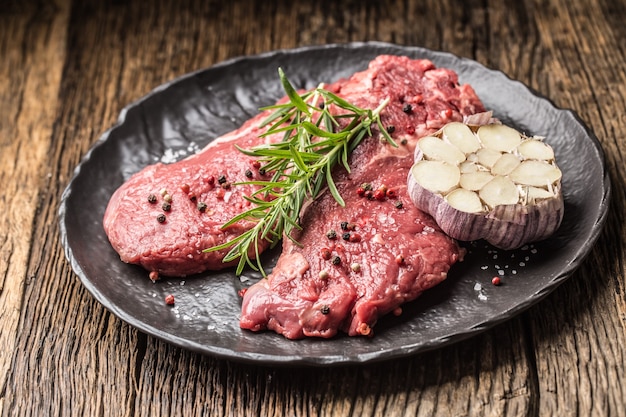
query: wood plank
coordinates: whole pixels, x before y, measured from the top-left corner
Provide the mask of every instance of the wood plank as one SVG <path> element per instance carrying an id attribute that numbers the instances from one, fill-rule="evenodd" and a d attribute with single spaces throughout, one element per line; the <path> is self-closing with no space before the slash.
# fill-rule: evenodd
<path id="1" fill-rule="evenodd" d="M 525 350 L 509 351 L 508 346 L 518 346 L 519 335 L 524 333 L 521 321 L 516 320 L 514 324 L 472 339 L 459 345 L 395 361 L 361 366 L 318 368 L 258 367 L 201 357 L 149 338 L 141 373 L 137 408 L 144 415 L 156 416 L 177 413 L 187 416 L 215 415 L 316 416 L 382 415 L 388 416 L 471 415 L 529 415 L 534 405 L 531 398 L 536 388 L 531 371 L 525 364 L 529 359 Z M 186 369 L 185 373 L 170 371 L 173 369 Z"/>
<path id="2" fill-rule="evenodd" d="M 0 198 L 0 241 L 0 415 L 246 415 L 345 416 L 364 415 L 415 416 L 452 415 L 616 415 L 624 404 L 625 351 L 624 205 L 626 113 L 624 67 L 624 5 L 605 0 L 590 8 L 583 0 L 539 2 L 528 0 L 509 5 L 500 2 L 404 1 L 235 2 L 158 0 L 154 2 L 78 1 L 60 1 L 51 9 L 15 3 L 15 14 L 0 14 L 0 69 L 0 183 L 11 186 Z M 423 46 L 471 57 L 527 83 L 565 107 L 572 107 L 593 127 L 605 147 L 615 188 L 608 228 L 600 239 L 602 244 L 569 282 L 527 313 L 488 332 L 452 346 L 408 358 L 363 366 L 324 368 L 274 368 L 227 362 L 186 351 L 139 333 L 110 314 L 89 295 L 70 270 L 60 247 L 56 213 L 61 193 L 78 161 L 100 134 L 114 123 L 121 108 L 167 80 L 234 56 L 303 45 L 371 39 Z M 37 210 L 21 210 L 36 200 Z"/>
<path id="3" fill-rule="evenodd" d="M 612 9 L 620 6 L 614 2 L 602 2 L 596 7 L 589 7 L 585 1 L 575 1 L 567 3 L 549 2 L 541 5 L 536 22 L 545 50 L 545 64 L 553 70 L 536 74 L 542 90 L 548 92 L 559 105 L 574 109 L 596 134 L 604 147 L 613 185 L 613 198 L 605 230 L 590 256 L 573 278 L 548 299 L 531 311 L 531 328 L 535 338 L 536 361 L 540 378 L 539 394 L 541 411 L 549 415 L 569 416 L 580 415 L 617 415 L 624 411 L 624 388 L 622 384 L 626 362 L 623 349 L 626 344 L 626 306 L 624 288 L 624 243 L 626 239 L 623 208 L 626 203 L 623 184 L 626 177 L 626 158 L 623 149 L 623 139 L 626 134 L 624 119 L 626 112 L 626 71 L 623 39 L 618 33 L 607 29 L 607 19 L 611 20 Z M 624 7 L 621 3 L 623 17 Z"/>
<path id="4" fill-rule="evenodd" d="M 23 307 L 22 298 L 26 282 L 33 277 L 27 273 L 26 265 L 31 254 L 30 240 L 33 233 L 34 219 L 39 209 L 38 192 L 50 181 L 45 164 L 55 117 L 64 56 L 65 32 L 67 26 L 68 10 L 65 3 L 43 5 L 25 4 L 7 5 L 0 15 L 0 121 L 0 182 L 3 188 L 0 197 L 0 289 L 0 374 L 0 394 L 7 388 L 7 376 L 12 360 Z M 0 395 L 0 415 L 3 409 L 4 397 Z"/>

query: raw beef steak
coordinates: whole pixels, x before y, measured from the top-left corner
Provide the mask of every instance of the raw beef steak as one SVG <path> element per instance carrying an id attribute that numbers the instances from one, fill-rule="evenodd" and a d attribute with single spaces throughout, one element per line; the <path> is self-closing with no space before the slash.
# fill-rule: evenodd
<path id="1" fill-rule="evenodd" d="M 292 339 L 310 336 L 329 338 L 342 331 L 352 335 L 373 336 L 373 328 L 379 317 L 390 312 L 399 313 L 401 305 L 444 280 L 451 265 L 462 258 L 463 252 L 454 241 L 445 235 L 430 217 L 413 206 L 407 194 L 407 176 L 412 163 L 416 139 L 440 128 L 446 123 L 485 110 L 470 86 L 459 87 L 454 72 L 443 69 L 435 69 L 429 61 L 414 61 L 393 57 L 379 57 L 370 64 L 369 70 L 355 75 L 347 82 L 337 87 L 337 93 L 362 107 L 375 107 L 384 97 L 391 97 L 391 102 L 383 114 L 383 123 L 402 144 L 395 149 L 375 135 L 362 143 L 352 154 L 350 159 L 351 173 L 337 167 L 334 177 L 346 205 L 340 207 L 328 192 L 309 205 L 301 217 L 302 232 L 295 237 L 299 246 L 288 239 L 283 239 L 283 251 L 270 275 L 252 286 L 245 292 L 240 327 L 256 331 L 269 329 Z"/>
<path id="2" fill-rule="evenodd" d="M 261 114 L 245 123 L 241 128 L 212 142 L 200 152 L 181 161 L 170 164 L 158 163 L 147 167 L 132 176 L 112 196 L 107 207 L 103 222 L 104 228 L 112 245 L 124 262 L 138 264 L 148 270 L 171 276 L 183 276 L 210 270 L 218 270 L 230 265 L 221 262 L 227 251 L 204 253 L 204 249 L 224 243 L 253 226 L 250 222 L 240 222 L 226 229 L 220 226 L 249 207 L 250 203 L 243 196 L 250 195 L 256 188 L 249 185 L 232 185 L 234 183 L 263 177 L 255 160 L 242 154 L 234 146 L 250 147 L 258 145 L 271 138 L 260 139 L 258 126 L 267 114 Z"/>

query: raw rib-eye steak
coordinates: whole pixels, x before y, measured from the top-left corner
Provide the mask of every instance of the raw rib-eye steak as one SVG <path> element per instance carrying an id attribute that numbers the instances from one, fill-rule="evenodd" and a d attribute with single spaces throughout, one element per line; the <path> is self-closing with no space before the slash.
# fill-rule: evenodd
<path id="1" fill-rule="evenodd" d="M 132 176 L 113 194 L 106 209 L 103 221 L 104 228 L 112 245 L 124 262 L 138 264 L 148 270 L 171 276 L 181 276 L 229 267 L 222 260 L 227 251 L 204 253 L 204 249 L 224 243 L 253 226 L 251 222 L 240 222 L 226 229 L 222 229 L 223 224 L 249 207 L 249 203 L 243 196 L 251 194 L 256 188 L 248 185 L 231 185 L 234 183 L 263 177 L 255 161 L 239 152 L 234 145 L 248 148 L 265 142 L 258 137 L 263 131 L 258 128 L 265 115 L 261 114 L 246 122 L 241 128 L 213 141 L 199 153 L 172 164 L 158 163 L 147 167 Z"/>
<path id="2" fill-rule="evenodd" d="M 434 68 L 430 62 L 393 57 L 380 57 L 371 63 L 368 70 L 335 87 L 337 93 L 360 107 L 373 108 L 384 98 L 391 97 L 391 102 L 383 113 L 383 124 L 402 145 L 395 149 L 375 135 L 362 143 L 350 156 L 351 173 L 339 168 L 335 170 L 336 184 L 347 205 L 340 207 L 328 192 L 307 207 L 301 218 L 302 232 L 295 236 L 299 246 L 288 239 L 283 239 L 283 251 L 270 275 L 249 288 L 244 296 L 240 326 L 254 331 L 269 329 L 292 339 L 310 336 L 329 338 L 342 331 L 352 335 L 373 335 L 373 328 L 379 317 L 390 312 L 401 313 L 400 306 L 445 279 L 450 266 L 464 256 L 461 248 L 441 231 L 431 217 L 415 208 L 408 197 L 406 183 L 413 156 L 416 139 L 436 130 L 446 123 L 485 110 L 470 86 L 459 87 L 456 76 L 452 71 Z"/>
<path id="3" fill-rule="evenodd" d="M 295 245 L 289 238 L 283 240 L 283 251 L 270 275 L 249 288 L 244 295 L 242 314 L 240 321 L 241 327 L 254 330 L 271 329 L 293 339 L 307 336 L 332 337 L 341 329 L 351 335 L 372 335 L 372 329 L 378 317 L 398 309 L 405 302 L 415 299 L 420 293 L 444 280 L 451 265 L 462 257 L 462 252 L 455 242 L 441 231 L 431 217 L 415 208 L 408 197 L 406 182 L 408 170 L 413 162 L 412 156 L 372 155 L 372 159 L 364 162 L 364 170 L 351 177 L 341 175 L 339 189 L 346 203 L 345 208 L 339 207 L 330 193 L 324 194 L 309 207 L 302 219 L 303 231 L 296 239 L 302 246 Z M 388 197 L 368 197 L 357 192 L 364 181 L 373 186 L 374 194 L 386 188 Z"/>

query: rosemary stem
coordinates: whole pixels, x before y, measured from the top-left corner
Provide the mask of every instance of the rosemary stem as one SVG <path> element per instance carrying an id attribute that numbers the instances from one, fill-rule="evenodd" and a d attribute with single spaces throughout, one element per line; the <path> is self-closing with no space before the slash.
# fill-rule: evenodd
<path id="1" fill-rule="evenodd" d="M 389 102 L 387 97 L 374 110 L 362 109 L 319 87 L 308 93 L 299 96 L 280 69 L 279 75 L 290 102 L 270 107 L 276 110 L 261 124 L 269 127 L 264 135 L 284 132 L 283 141 L 276 144 L 241 151 L 247 155 L 256 156 L 265 161 L 265 168 L 275 171 L 271 181 L 248 198 L 257 205 L 227 222 L 224 227 L 245 219 L 256 221 L 253 227 L 228 242 L 204 250 L 215 251 L 231 248 L 223 259 L 225 263 L 239 259 L 236 274 L 240 275 L 246 264 L 265 275 L 259 256 L 260 239 L 267 241 L 273 246 L 284 236 L 296 242 L 291 234 L 294 228 L 299 228 L 300 212 L 305 200 L 317 198 L 325 186 L 341 206 L 345 204 L 334 182 L 331 171 L 340 162 L 349 171 L 348 161 L 349 153 L 365 137 L 371 135 L 371 124 L 377 124 L 382 134 L 391 145 L 397 146 L 380 122 L 380 114 Z M 328 109 L 332 105 L 346 113 L 333 115 Z M 339 118 L 351 119 L 344 128 L 340 128 Z M 255 262 L 248 256 L 252 245 L 255 256 Z M 238 183 L 260 185 L 258 181 Z M 321 98 L 323 106 L 316 105 Z M 268 194 L 273 198 L 267 201 Z"/>

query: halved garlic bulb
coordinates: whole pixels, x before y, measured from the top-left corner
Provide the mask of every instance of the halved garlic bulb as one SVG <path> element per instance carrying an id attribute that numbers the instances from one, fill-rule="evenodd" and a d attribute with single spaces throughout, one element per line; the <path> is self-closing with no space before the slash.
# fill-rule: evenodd
<path id="1" fill-rule="evenodd" d="M 501 124 L 473 126 L 453 121 L 434 134 L 419 140 L 415 151 L 415 162 L 408 176 L 409 191 L 412 199 L 418 208 L 431 214 L 444 232 L 456 239 L 467 241 L 483 239 L 502 249 L 514 249 L 527 243 L 545 239 L 554 233 L 562 221 L 564 208 L 561 187 L 562 173 L 556 163 L 553 149 L 539 137 L 527 137 L 511 127 Z"/>

